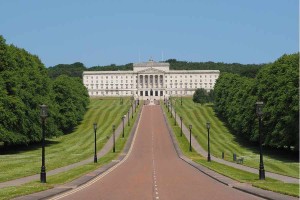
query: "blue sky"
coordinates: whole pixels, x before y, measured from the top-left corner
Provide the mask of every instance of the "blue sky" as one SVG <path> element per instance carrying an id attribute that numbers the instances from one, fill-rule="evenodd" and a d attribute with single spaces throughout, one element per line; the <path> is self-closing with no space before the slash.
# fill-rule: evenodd
<path id="1" fill-rule="evenodd" d="M 294 53 L 299 51 L 299 0 L 163 0 L 126 0 L 121 1 L 111 0 L 62 0 L 41 1 L 37 0 L 20 0 L 6 1 L 2 0 L 0 4 L 0 32 L 9 44 L 13 44 L 39 56 L 42 61 L 47 67 L 62 63 L 82 62 L 88 67 L 97 65 L 122 64 L 133 62 L 146 61 L 151 58 L 157 61 L 164 59 L 174 58 L 179 60 L 203 62 L 208 61 L 231 63 L 235 62 L 247 64 L 272 62 L 285 53 Z"/>

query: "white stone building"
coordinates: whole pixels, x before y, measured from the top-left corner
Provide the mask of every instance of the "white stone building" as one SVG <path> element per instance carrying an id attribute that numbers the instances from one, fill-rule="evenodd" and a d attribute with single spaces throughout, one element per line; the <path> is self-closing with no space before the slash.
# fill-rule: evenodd
<path id="1" fill-rule="evenodd" d="M 83 71 L 83 84 L 87 87 L 90 97 L 117 96 L 133 96 L 140 99 L 160 99 L 167 98 L 170 96 L 191 96 L 197 88 L 203 88 L 209 91 L 214 88 L 215 83 L 220 74 L 220 70 L 169 70 L 169 63 L 155 62 L 150 60 L 149 62 L 137 63 L 133 64 L 133 71 Z"/>

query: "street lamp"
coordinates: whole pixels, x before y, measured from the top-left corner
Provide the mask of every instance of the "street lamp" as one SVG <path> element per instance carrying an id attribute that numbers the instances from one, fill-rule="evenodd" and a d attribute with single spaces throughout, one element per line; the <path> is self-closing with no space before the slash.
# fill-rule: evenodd
<path id="1" fill-rule="evenodd" d="M 115 152 L 115 125 L 112 126 L 113 132 L 113 152 Z"/>
<path id="2" fill-rule="evenodd" d="M 169 100 L 167 104 L 168 106 L 168 113 L 170 110 L 170 104 Z"/>
<path id="3" fill-rule="evenodd" d="M 190 146 L 189 149 L 191 153 L 192 150 L 191 139 L 191 135 L 192 125 L 189 125 L 190 133 Z"/>
<path id="4" fill-rule="evenodd" d="M 95 123 L 93 124 L 94 130 L 94 163 L 97 163 L 97 155 L 96 140 L 96 135 L 97 127 L 97 123 Z"/>
<path id="5" fill-rule="evenodd" d="M 128 111 L 128 126 L 130 126 L 130 118 L 129 120 L 130 114 L 130 108 Z"/>
<path id="6" fill-rule="evenodd" d="M 174 108 L 175 117 L 174 124 L 175 126 L 176 124 L 176 109 Z"/>
<path id="7" fill-rule="evenodd" d="M 263 111 L 262 111 L 264 104 L 263 102 L 256 102 L 256 113 L 259 119 L 259 135 L 260 151 L 260 157 L 259 174 L 259 179 L 261 180 L 265 180 L 265 173 L 263 161 L 262 146 L 262 141 L 261 124 L 262 126 L 261 118 L 263 114 Z"/>
<path id="8" fill-rule="evenodd" d="M 42 183 L 46 183 L 46 175 L 45 158 L 45 121 L 48 115 L 48 109 L 46 105 L 40 105 L 40 116 L 42 120 L 42 163 L 40 176 L 40 180 Z"/>
<path id="9" fill-rule="evenodd" d="M 180 116 L 181 124 L 181 135 L 180 135 L 182 138 L 182 120 L 183 120 L 182 116 Z"/>
<path id="10" fill-rule="evenodd" d="M 182 94 L 181 96 L 181 107 L 182 105 Z"/>
<path id="11" fill-rule="evenodd" d="M 172 99 L 170 102 L 170 112 L 171 110 L 170 114 L 171 113 L 170 117 L 172 118 Z"/>
<path id="12" fill-rule="evenodd" d="M 132 113 L 132 120 L 133 118 L 133 102 L 131 102 L 131 106 L 132 110 L 131 115 Z"/>
<path id="13" fill-rule="evenodd" d="M 209 133 L 210 127 L 210 122 L 207 122 L 206 125 L 208 133 L 208 152 L 207 161 L 210 162 L 211 161 L 210 152 L 210 131 Z"/>
<path id="14" fill-rule="evenodd" d="M 126 116 L 125 114 L 122 118 L 123 126 L 123 133 L 122 137 L 124 138 L 124 121 L 126 117 Z"/>

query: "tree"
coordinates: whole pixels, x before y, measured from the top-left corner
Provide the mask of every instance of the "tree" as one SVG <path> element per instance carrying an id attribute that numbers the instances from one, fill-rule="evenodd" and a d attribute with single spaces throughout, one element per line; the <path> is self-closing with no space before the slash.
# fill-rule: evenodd
<path id="1" fill-rule="evenodd" d="M 54 80 L 53 86 L 54 96 L 54 100 L 58 107 L 58 112 L 57 123 L 59 127 L 63 132 L 67 133 L 73 130 L 73 129 L 82 119 L 85 112 L 86 112 L 87 106 L 89 102 L 89 98 L 88 93 L 86 87 L 82 84 L 82 80 L 78 78 L 70 77 L 62 75 Z"/>
<path id="2" fill-rule="evenodd" d="M 197 103 L 203 104 L 208 102 L 208 94 L 206 90 L 202 88 L 198 89 L 197 88 L 193 95 L 193 100 L 196 104 Z"/>
<path id="3" fill-rule="evenodd" d="M 290 147 L 293 146 L 299 149 L 299 90 L 299 53 L 298 54 L 284 55 L 272 64 L 270 64 L 262 69 L 257 76 L 257 94 L 259 99 L 265 103 L 263 120 L 264 122 L 264 132 L 266 132 L 265 139 L 265 143 L 271 146 L 281 147 L 286 146 Z"/>

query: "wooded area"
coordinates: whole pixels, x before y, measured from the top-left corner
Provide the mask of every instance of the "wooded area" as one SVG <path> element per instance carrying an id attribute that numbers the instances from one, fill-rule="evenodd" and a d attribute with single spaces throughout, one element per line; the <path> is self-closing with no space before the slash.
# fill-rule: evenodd
<path id="1" fill-rule="evenodd" d="M 28 144 L 40 141 L 42 137 L 41 130 L 40 113 L 40 109 L 39 105 L 44 104 L 48 106 L 49 117 L 47 119 L 46 133 L 47 137 L 57 136 L 72 130 L 79 122 L 83 116 L 89 101 L 87 90 L 80 79 L 65 76 L 52 80 L 49 78 L 47 70 L 38 57 L 29 53 L 25 50 L 12 45 L 7 45 L 4 38 L 0 35 L 0 141 L 5 145 Z"/>
<path id="2" fill-rule="evenodd" d="M 258 142 L 258 126 L 257 117 L 255 113 L 255 103 L 258 101 L 263 101 L 265 105 L 263 111 L 264 113 L 262 118 L 263 124 L 263 128 L 264 144 L 273 147 L 294 147 L 295 151 L 299 149 L 299 95 L 298 91 L 299 85 L 299 54 L 284 55 L 273 63 L 267 65 L 260 70 L 255 78 L 247 78 L 236 74 L 226 73 L 222 73 L 217 81 L 214 89 L 215 99 L 215 111 L 227 124 L 235 133 L 250 141 Z"/>
<path id="3" fill-rule="evenodd" d="M 170 69 L 173 70 L 220 70 L 220 72 L 228 72 L 238 74 L 242 76 L 251 77 L 255 77 L 258 71 L 262 67 L 266 64 L 249 64 L 245 65 L 237 63 L 228 64 L 224 63 L 204 62 L 194 62 L 178 61 L 175 59 L 170 59 L 165 61 L 166 62 L 170 63 Z M 89 68 L 85 67 L 83 63 L 77 62 L 71 64 L 59 64 L 48 68 L 48 73 L 51 78 L 55 78 L 60 75 L 64 74 L 73 77 L 77 77 L 82 78 L 83 71 L 119 71 L 117 70 L 124 71 L 133 70 L 133 64 L 129 63 L 124 65 L 117 65 L 113 64 L 105 66 L 94 66 Z"/>

